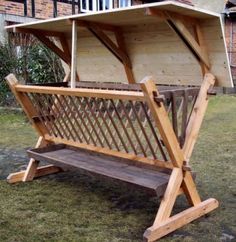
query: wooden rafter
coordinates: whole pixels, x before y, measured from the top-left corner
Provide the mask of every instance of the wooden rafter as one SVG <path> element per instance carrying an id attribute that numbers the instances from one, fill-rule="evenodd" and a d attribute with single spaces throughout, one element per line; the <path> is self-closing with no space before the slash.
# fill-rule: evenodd
<path id="1" fill-rule="evenodd" d="M 88 27 L 88 30 L 104 45 L 111 53 L 115 55 L 118 60 L 123 64 L 124 63 L 131 68 L 132 68 L 131 63 L 128 57 L 122 50 L 118 48 L 110 38 L 101 30 L 95 25 Z"/>
<path id="2" fill-rule="evenodd" d="M 50 49 L 62 59 L 66 64 L 70 66 L 71 65 L 70 60 L 71 62 L 71 56 L 65 36 L 63 33 L 55 31 L 49 31 L 30 29 L 31 28 L 26 29 L 17 27 L 12 31 L 19 33 L 25 33 L 34 35 L 36 38 Z M 58 46 L 56 46 L 54 42 L 49 39 L 49 37 L 56 37 L 59 39 L 63 49 L 62 51 Z"/>
<path id="3" fill-rule="evenodd" d="M 120 49 L 121 50 L 128 56 L 127 53 L 126 47 L 124 39 L 123 33 L 121 29 L 117 29 L 115 32 L 115 35 L 118 46 Z M 136 83 L 134 77 L 132 69 L 132 67 L 131 67 L 124 62 L 123 64 L 125 69 L 126 74 L 129 84 L 133 84 Z"/>
<path id="4" fill-rule="evenodd" d="M 127 53 L 124 40 L 122 31 L 119 27 L 108 24 L 89 21 L 71 19 L 69 20 L 70 24 L 76 23 L 77 25 L 78 26 L 87 28 L 111 53 L 124 65 L 124 67 L 127 77 L 129 83 L 131 84 L 135 83 L 135 81 L 132 69 L 132 65 L 129 57 Z M 117 44 L 114 43 L 104 32 L 105 31 L 109 31 L 114 33 L 116 38 Z"/>
<path id="5" fill-rule="evenodd" d="M 128 81 L 131 84 L 135 83 L 135 81 L 132 69 L 132 65 L 129 57 L 127 53 L 123 36 L 123 34 L 120 28 L 113 27 L 113 28 L 110 26 L 109 30 L 114 32 L 116 37 L 117 45 L 106 35 L 103 31 L 100 27 L 101 24 L 89 23 L 87 22 L 85 26 L 86 26 L 89 31 L 110 51 L 124 66 Z"/>
<path id="6" fill-rule="evenodd" d="M 184 21 L 175 14 L 173 14 L 167 11 L 163 11 L 157 10 L 153 8 L 148 8 L 146 12 L 147 15 L 150 15 L 158 17 L 163 18 L 170 27 L 180 38 L 187 47 L 200 63 L 200 64 L 203 63 L 208 69 L 210 68 L 210 64 L 208 55 L 205 49 L 202 48 L 195 38 L 190 32 L 186 26 L 185 27 Z M 195 25 L 198 23 L 194 20 L 191 24 Z"/>
<path id="7" fill-rule="evenodd" d="M 67 64 L 70 66 L 71 65 L 69 56 L 66 55 L 64 51 L 63 51 L 52 42 L 54 41 L 52 41 L 42 33 L 39 31 L 32 31 L 31 33 L 39 40 L 44 44 L 56 54 Z"/>
<path id="8" fill-rule="evenodd" d="M 60 42 L 63 50 L 66 56 L 68 56 L 69 59 L 71 59 L 71 53 L 66 39 L 65 34 L 61 34 L 59 37 Z"/>

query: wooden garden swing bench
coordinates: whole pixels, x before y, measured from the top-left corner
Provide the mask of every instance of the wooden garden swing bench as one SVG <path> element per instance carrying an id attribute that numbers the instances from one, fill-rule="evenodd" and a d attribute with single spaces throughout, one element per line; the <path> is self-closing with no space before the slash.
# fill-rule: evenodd
<path id="1" fill-rule="evenodd" d="M 232 86 L 232 81 L 229 71 L 219 16 L 177 3 L 166 2 L 139 6 L 126 9 L 109 11 L 105 13 L 80 15 L 7 27 L 9 31 L 31 33 L 52 50 L 69 66 L 64 82 L 41 85 L 21 85 L 12 73 L 6 78 L 12 91 L 40 137 L 35 148 L 28 151 L 30 161 L 26 170 L 10 174 L 7 180 L 11 183 L 30 181 L 37 177 L 58 172 L 77 168 L 89 172 L 120 180 L 152 191 L 162 199 L 153 225 L 144 232 L 144 241 L 154 241 L 211 211 L 218 207 L 218 201 L 212 198 L 202 201 L 197 190 L 189 162 L 208 103 L 208 96 L 216 81 L 218 86 Z M 169 56 L 173 48 L 179 48 L 179 54 L 184 53 L 179 60 L 186 56 L 191 64 L 191 73 L 185 76 L 186 68 L 182 64 L 181 79 L 192 79 L 181 83 L 173 82 L 177 74 L 177 68 L 170 81 L 162 81 L 160 86 L 156 85 L 152 77 L 146 76 L 139 84 L 135 81 L 145 72 L 160 75 L 157 65 L 175 59 L 174 55 L 165 60 L 164 55 Z M 171 215 L 177 196 L 185 194 L 191 207 L 175 215 Z M 173 41 L 173 46 L 163 50 L 164 54 L 160 56 L 155 52 L 160 46 L 165 47 L 164 42 L 150 42 L 150 36 L 155 39 L 154 34 L 162 34 Z M 123 64 L 129 84 L 101 82 L 111 79 L 111 72 L 108 76 L 105 68 L 113 67 L 112 79 L 123 75 L 119 68 L 119 61 Z M 180 38 L 176 39 L 166 28 L 155 28 L 159 25 L 163 26 L 166 22 Z M 94 39 L 100 41 L 106 48 L 106 52 L 101 52 L 102 46 L 95 44 Z M 174 61 L 166 65 L 173 69 L 180 64 Z M 50 165 L 39 167 L 39 161 L 47 161 Z M 117 63 L 109 57 L 109 52 L 115 55 Z M 93 55 L 92 49 L 99 52 L 98 56 Z M 88 82 L 86 76 L 98 82 Z M 214 33 L 208 33 L 210 27 L 214 29 Z M 199 64 L 199 70 L 194 69 L 195 64 Z M 140 55 L 144 60 L 140 67 Z M 94 65 L 94 60 L 98 61 L 100 66 Z M 77 39 L 77 32 L 83 41 Z M 77 60 L 77 56 L 82 56 L 81 61 Z M 105 73 L 99 73 L 102 67 Z M 90 73 L 95 68 L 98 72 Z M 163 78 L 167 75 L 163 70 Z M 53 42 L 49 37 L 55 37 Z M 104 63 L 107 57 L 109 63 Z"/>

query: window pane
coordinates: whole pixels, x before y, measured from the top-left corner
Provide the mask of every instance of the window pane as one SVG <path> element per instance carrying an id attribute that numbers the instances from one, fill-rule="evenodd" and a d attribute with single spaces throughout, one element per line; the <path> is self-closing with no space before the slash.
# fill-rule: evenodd
<path id="1" fill-rule="evenodd" d="M 119 7 L 124 7 L 131 6 L 131 0 L 119 0 L 119 4 L 120 2 Z"/>

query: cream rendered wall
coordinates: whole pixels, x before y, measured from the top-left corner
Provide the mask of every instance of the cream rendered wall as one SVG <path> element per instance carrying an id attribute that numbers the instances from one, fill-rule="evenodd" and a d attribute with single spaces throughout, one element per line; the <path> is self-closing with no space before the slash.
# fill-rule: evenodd
<path id="1" fill-rule="evenodd" d="M 193 4 L 198 7 L 209 10 L 220 13 L 222 13 L 222 12 L 224 9 L 225 4 L 225 0 L 192 0 Z"/>

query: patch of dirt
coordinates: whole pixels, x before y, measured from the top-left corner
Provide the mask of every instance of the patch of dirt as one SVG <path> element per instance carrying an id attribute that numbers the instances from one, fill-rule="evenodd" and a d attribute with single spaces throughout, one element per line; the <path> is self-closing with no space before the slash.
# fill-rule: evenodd
<path id="1" fill-rule="evenodd" d="M 24 170 L 26 167 L 28 160 L 26 153 L 27 152 L 23 150 L 21 151 L 18 150 L 18 151 L 10 149 L 0 147 L 0 178 L 1 180 L 6 179 L 6 178 L 9 174 L 10 173 L 22 170 Z"/>

